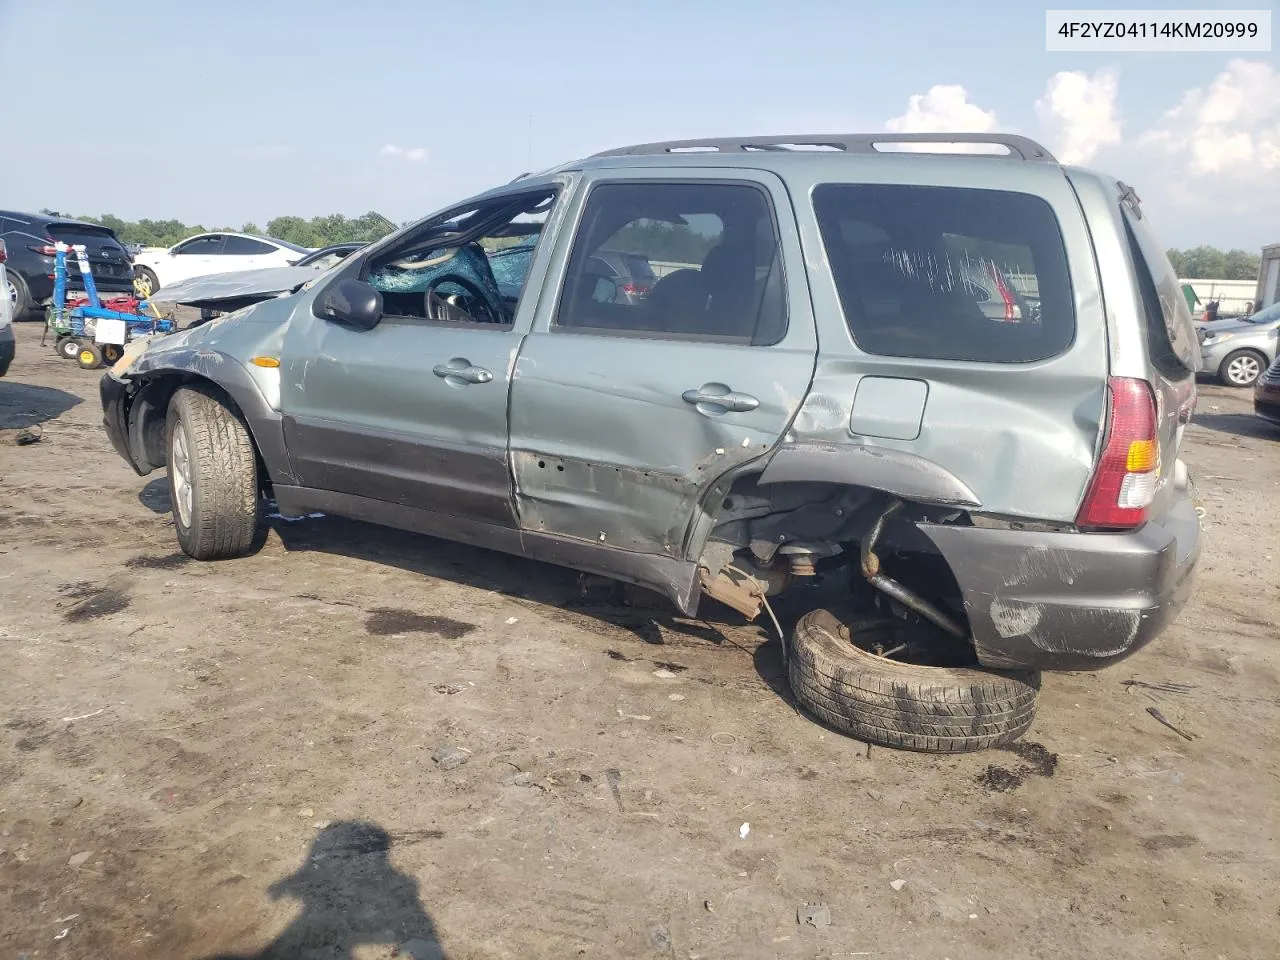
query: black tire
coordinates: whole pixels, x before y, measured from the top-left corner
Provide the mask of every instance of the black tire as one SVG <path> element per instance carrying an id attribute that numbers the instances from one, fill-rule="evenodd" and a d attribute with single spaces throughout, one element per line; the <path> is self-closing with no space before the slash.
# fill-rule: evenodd
<path id="1" fill-rule="evenodd" d="M 1225 357 L 1219 367 L 1218 378 L 1224 385 L 1237 388 L 1245 388 L 1252 387 L 1263 372 L 1267 370 L 1269 363 L 1264 354 L 1248 348 L 1233 351 Z"/>
<path id="2" fill-rule="evenodd" d="M 166 424 L 167 470 L 173 504 L 173 517 L 179 545 L 186 554 L 197 560 L 217 560 L 243 556 L 251 552 L 258 523 L 259 493 L 255 450 L 247 428 L 239 417 L 213 389 L 197 386 L 177 390 L 169 403 Z M 190 502 L 179 503 L 183 494 L 175 478 L 176 467 L 175 436 L 180 432 L 185 446 Z"/>
<path id="3" fill-rule="evenodd" d="M 13 290 L 6 289 L 0 292 L 3 296 L 14 296 L 12 317 L 15 321 L 25 319 L 32 309 L 33 305 L 29 290 L 23 278 L 15 272 L 7 270 L 6 274 L 8 281 Z"/>
<path id="4" fill-rule="evenodd" d="M 100 345 L 103 361 L 108 366 L 112 366 L 120 359 L 123 354 L 123 347 L 116 344 L 105 344 Z"/>
<path id="5" fill-rule="evenodd" d="M 137 266 L 134 271 L 134 292 L 142 299 L 149 299 L 159 288 L 158 278 L 153 271 L 144 266 Z"/>
<path id="6" fill-rule="evenodd" d="M 803 616 L 797 624 L 789 654 L 789 678 L 793 693 L 804 708 L 834 729 L 871 744 L 929 753 L 960 753 L 977 751 L 1012 742 L 1024 733 L 1032 723 L 1040 676 L 1033 672 L 996 672 L 973 667 L 935 667 L 898 663 L 859 649 L 850 639 L 850 627 L 827 610 L 817 609 Z"/>
<path id="7" fill-rule="evenodd" d="M 82 369 L 91 370 L 101 368 L 103 359 L 101 351 L 96 343 L 77 341 L 79 349 L 76 355 L 76 361 Z"/>
<path id="8" fill-rule="evenodd" d="M 55 350 L 62 358 L 70 360 L 76 360 L 80 351 L 80 341 L 74 337 L 65 336 L 59 337 L 55 344 Z"/>

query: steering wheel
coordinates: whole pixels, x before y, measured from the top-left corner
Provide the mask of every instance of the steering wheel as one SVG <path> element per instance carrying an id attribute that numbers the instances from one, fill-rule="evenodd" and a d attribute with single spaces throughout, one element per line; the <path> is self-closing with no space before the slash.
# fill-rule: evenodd
<path id="1" fill-rule="evenodd" d="M 424 293 L 425 311 L 429 320 L 468 320 L 472 322 L 503 323 L 503 319 L 497 315 L 493 307 L 478 286 L 470 280 L 456 274 L 449 273 L 433 278 L 428 284 Z M 462 289 L 462 294 L 438 294 L 438 289 L 447 284 L 452 284 Z M 463 313 L 466 317 L 450 316 L 454 311 Z"/>

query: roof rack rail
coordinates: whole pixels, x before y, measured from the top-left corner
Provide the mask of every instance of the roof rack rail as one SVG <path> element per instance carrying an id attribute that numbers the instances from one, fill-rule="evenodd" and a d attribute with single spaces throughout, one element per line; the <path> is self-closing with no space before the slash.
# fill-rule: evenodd
<path id="1" fill-rule="evenodd" d="M 593 157 L 639 156 L 691 152 L 720 152 L 731 153 L 772 151 L 829 150 L 849 153 L 874 154 L 893 152 L 878 149 L 878 144 L 989 144 L 1007 147 L 1008 153 L 990 155 L 1004 158 L 1053 163 L 1058 162 L 1045 147 L 1028 138 L 1012 134 L 984 133 L 876 133 L 872 134 L 815 134 L 701 139 L 658 142 L 628 146 L 597 153 Z"/>

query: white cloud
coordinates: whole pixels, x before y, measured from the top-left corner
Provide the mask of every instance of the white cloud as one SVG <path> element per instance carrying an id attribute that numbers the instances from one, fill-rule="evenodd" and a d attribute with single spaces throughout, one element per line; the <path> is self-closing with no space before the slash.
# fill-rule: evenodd
<path id="1" fill-rule="evenodd" d="M 428 149 L 421 147 L 408 148 L 388 143 L 381 148 L 380 152 L 381 156 L 402 157 L 413 162 L 420 162 L 425 160 L 429 157 Z"/>
<path id="2" fill-rule="evenodd" d="M 1117 113 L 1118 79 L 1112 71 L 1102 70 L 1091 76 L 1079 71 L 1064 71 L 1055 74 L 1049 79 L 1044 96 L 1035 102 L 1035 110 L 1051 142 L 1050 149 L 1063 164 L 1088 164 L 1101 148 L 1119 143 L 1121 139 L 1121 126 Z"/>
<path id="3" fill-rule="evenodd" d="M 997 122 L 994 112 L 986 111 L 969 101 L 967 91 L 961 85 L 934 85 L 927 93 L 913 95 L 909 98 L 906 113 L 886 121 L 886 130 L 898 133 L 969 132 L 989 132 L 995 129 Z"/>
<path id="4" fill-rule="evenodd" d="M 1158 124 L 1139 139 L 1140 144 L 1157 149 L 1170 157 L 1180 161 L 1189 175 L 1227 174 L 1246 179 L 1275 179 L 1269 171 L 1280 170 L 1280 76 L 1268 63 L 1233 59 L 1207 88 L 1194 88 L 1186 92 L 1177 106 L 1166 113 Z"/>
<path id="5" fill-rule="evenodd" d="M 964 86 L 939 84 L 933 86 L 924 94 L 916 94 L 909 97 L 906 112 L 885 122 L 886 129 L 893 133 L 987 133 L 995 131 L 998 122 L 994 112 L 985 110 L 970 101 Z M 987 153 L 1000 149 L 977 145 L 956 145 L 945 147 L 938 145 L 920 146 L 901 144 L 888 149 L 904 152 L 964 152 Z"/>

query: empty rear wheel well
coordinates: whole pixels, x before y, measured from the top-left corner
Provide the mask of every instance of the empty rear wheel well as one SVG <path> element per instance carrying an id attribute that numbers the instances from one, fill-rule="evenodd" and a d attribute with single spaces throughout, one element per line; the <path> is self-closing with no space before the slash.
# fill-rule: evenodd
<path id="1" fill-rule="evenodd" d="M 703 504 L 709 520 L 705 542 L 693 545 L 708 592 L 731 605 L 737 587 L 751 594 L 763 585 L 769 595 L 843 566 L 851 589 L 879 599 L 886 579 L 899 582 L 912 595 L 959 624 L 965 619 L 961 589 L 949 564 L 917 524 L 921 522 L 968 525 L 973 520 L 964 509 L 904 501 L 885 491 L 854 485 L 823 482 L 760 484 L 758 473 L 736 477 L 729 488 Z M 860 554 L 861 543 L 869 537 L 875 541 L 874 569 L 869 573 Z M 750 616 L 756 601 L 746 601 L 736 608 Z"/>

